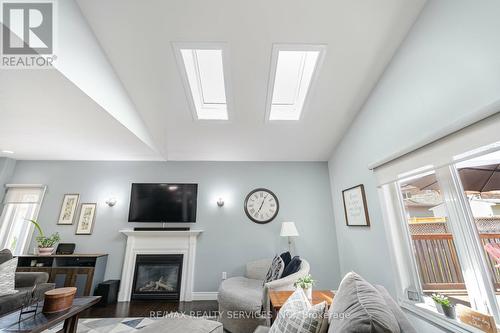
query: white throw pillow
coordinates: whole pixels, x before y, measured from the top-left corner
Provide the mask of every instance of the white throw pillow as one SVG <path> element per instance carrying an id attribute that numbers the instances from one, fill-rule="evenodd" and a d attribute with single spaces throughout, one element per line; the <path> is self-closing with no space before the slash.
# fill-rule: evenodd
<path id="1" fill-rule="evenodd" d="M 276 280 L 280 278 L 282 274 L 285 267 L 284 266 L 284 262 L 280 256 L 276 255 L 274 258 L 264 281 L 264 284 L 268 282 Z"/>
<path id="2" fill-rule="evenodd" d="M 18 258 L 14 258 L 5 262 L 0 265 L 0 296 L 10 295 L 19 292 L 15 288 L 15 274 L 17 266 Z"/>
<path id="3" fill-rule="evenodd" d="M 297 288 L 295 292 L 291 295 L 280 310 L 277 317 L 270 330 L 269 333 L 316 333 L 320 332 L 321 326 L 326 314 L 326 302 L 325 302 L 312 306 L 301 288 Z"/>

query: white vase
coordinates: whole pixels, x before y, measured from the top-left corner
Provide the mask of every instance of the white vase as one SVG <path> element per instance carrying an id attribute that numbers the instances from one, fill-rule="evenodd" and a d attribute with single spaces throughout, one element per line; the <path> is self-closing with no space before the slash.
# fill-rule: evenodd
<path id="1" fill-rule="evenodd" d="M 437 311 L 439 312 L 437 313 L 444 314 L 443 306 L 439 303 L 435 302 L 435 306 Z"/>
<path id="2" fill-rule="evenodd" d="M 310 288 L 303 288 L 303 290 L 306 296 L 309 300 L 312 300 L 312 287 L 308 287 Z"/>

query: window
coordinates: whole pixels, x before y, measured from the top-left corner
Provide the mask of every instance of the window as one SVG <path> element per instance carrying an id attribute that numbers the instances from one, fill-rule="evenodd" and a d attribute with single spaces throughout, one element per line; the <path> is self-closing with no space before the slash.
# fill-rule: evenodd
<path id="1" fill-rule="evenodd" d="M 496 152 L 473 157 L 466 160 L 464 156 L 459 160 L 451 158 L 448 164 L 437 166 L 427 163 L 422 167 L 402 173 L 399 178 L 381 185 L 387 217 L 392 223 L 389 227 L 396 238 L 399 234 L 406 244 L 406 256 L 400 254 L 405 252 L 405 247 L 400 244 L 400 240 L 393 240 L 394 251 L 402 252 L 394 256 L 399 266 L 400 283 L 406 293 L 400 293 L 403 299 L 415 301 L 411 296 L 412 292 L 418 293 L 428 306 L 433 302 L 427 297 L 434 293 L 445 294 L 453 304 L 461 304 L 490 315 L 500 324 L 500 314 L 498 305 L 500 298 L 500 149 Z M 429 157 L 428 152 L 421 152 L 422 156 Z M 383 172 L 382 177 L 387 178 L 388 172 Z M 395 168 L 400 171 L 403 164 Z M 403 163 L 409 166 L 407 158 Z"/>
<path id="2" fill-rule="evenodd" d="M 194 118 L 198 120 L 229 120 L 227 97 L 228 95 L 228 86 L 227 82 L 229 77 L 227 73 L 226 47 L 223 45 L 193 44 L 175 43 L 174 47 L 182 75 L 190 106 L 193 112 Z"/>
<path id="3" fill-rule="evenodd" d="M 269 85 L 268 90 L 267 112 L 266 118 L 271 121 L 276 120 L 299 120 L 306 102 L 307 98 L 310 94 L 311 87 L 317 74 L 325 52 L 325 46 L 320 46 L 274 45 L 273 52 Z"/>
<path id="4" fill-rule="evenodd" d="M 25 220 L 37 219 L 40 206 L 44 196 L 45 186 L 8 186 L 3 205 L 3 210 L 0 219 L 0 248 L 5 248 L 10 249 L 16 256 L 27 252 L 33 229 L 32 224 Z"/>
<path id="5" fill-rule="evenodd" d="M 450 221 L 440 185 L 434 171 L 398 181 L 399 187 L 404 208 L 405 218 L 413 252 L 422 293 L 429 296 L 433 293 L 443 293 L 456 302 L 469 305 L 467 292 L 464 282 L 463 272 L 456 249 L 453 235 L 451 231 Z"/>
<path id="6" fill-rule="evenodd" d="M 389 244 L 392 248 L 390 254 L 395 265 L 397 296 L 402 306 L 450 331 L 457 332 L 471 332 L 470 328 L 461 322 L 446 320 L 439 314 L 428 294 L 439 292 L 447 295 L 453 304 L 463 304 L 492 317 L 500 328 L 500 210 L 500 112 L 466 125 L 461 129 L 411 151 L 402 150 L 397 157 L 391 156 L 371 166 L 374 172 L 379 190 Z"/>
<path id="7" fill-rule="evenodd" d="M 461 182 L 462 188 L 469 213 L 469 222 L 479 241 L 479 246 L 482 250 L 484 255 L 483 265 L 487 267 L 491 281 L 491 286 L 494 291 L 498 302 L 500 302 L 500 194 L 500 150 L 496 152 L 479 156 L 456 164 L 456 169 Z"/>

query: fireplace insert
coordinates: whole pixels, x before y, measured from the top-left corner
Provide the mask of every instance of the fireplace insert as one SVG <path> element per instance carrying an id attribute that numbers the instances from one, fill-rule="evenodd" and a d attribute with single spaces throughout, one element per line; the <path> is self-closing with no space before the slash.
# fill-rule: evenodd
<path id="1" fill-rule="evenodd" d="M 132 300 L 160 299 L 165 300 L 179 300 L 180 296 L 183 256 L 182 254 L 157 254 L 151 255 L 137 255 L 136 260 L 131 297 Z"/>

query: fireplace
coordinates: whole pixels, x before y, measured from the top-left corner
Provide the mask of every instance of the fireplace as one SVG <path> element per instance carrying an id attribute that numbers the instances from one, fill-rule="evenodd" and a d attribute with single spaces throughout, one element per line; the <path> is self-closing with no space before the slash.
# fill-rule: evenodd
<path id="1" fill-rule="evenodd" d="M 179 300 L 180 296 L 183 254 L 137 254 L 131 295 L 131 299 L 152 299 L 175 300 Z"/>

